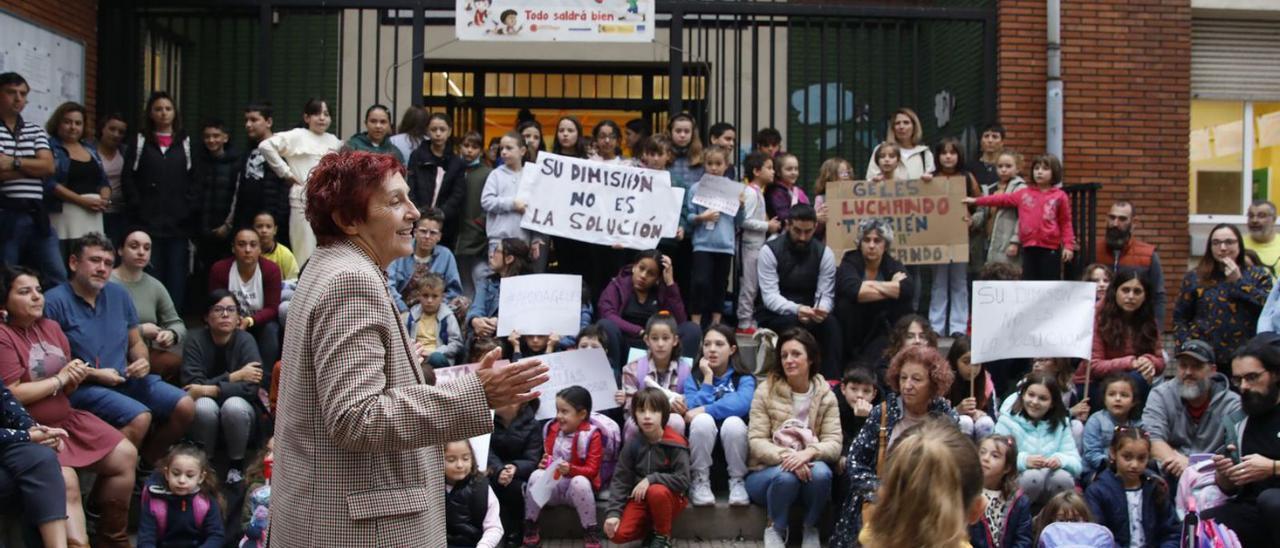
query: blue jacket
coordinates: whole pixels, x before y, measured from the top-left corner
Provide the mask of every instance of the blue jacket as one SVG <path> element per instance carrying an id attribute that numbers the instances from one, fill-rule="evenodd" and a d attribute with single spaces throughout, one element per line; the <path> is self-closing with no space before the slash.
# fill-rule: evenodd
<path id="1" fill-rule="evenodd" d="M 1096 522 L 1105 526 L 1112 531 L 1117 546 L 1129 546 L 1131 541 L 1127 499 L 1123 483 L 1111 469 L 1104 469 L 1085 491 L 1086 502 Z M 1163 505 L 1156 505 L 1157 482 L 1162 481 L 1149 470 L 1142 477 L 1142 523 L 1145 539 L 1145 547 L 1178 548 L 1182 527 L 1172 504 L 1173 492 L 1167 486 Z"/>
<path id="2" fill-rule="evenodd" d="M 715 378 L 711 385 L 700 382 L 701 373 L 696 371 L 686 378 L 683 391 L 687 407 L 691 409 L 701 407 L 719 424 L 729 417 L 736 416 L 746 420 L 749 414 L 756 385 L 755 377 L 750 374 L 737 374 L 730 367 L 723 376 Z"/>
<path id="3" fill-rule="evenodd" d="M 433 249 L 429 270 L 442 276 L 445 280 L 444 297 L 445 302 L 451 301 L 462 293 L 462 286 L 456 259 L 452 252 L 442 245 L 438 245 Z M 397 258 L 387 267 L 387 276 L 393 298 L 400 312 L 406 312 L 415 303 L 406 303 L 403 299 L 403 293 L 413 275 L 416 263 L 414 255 Z"/>
<path id="4" fill-rule="evenodd" d="M 54 174 L 45 181 L 46 193 L 46 209 L 50 212 L 61 212 L 63 201 L 53 193 L 53 189 L 56 184 L 63 184 L 67 177 L 70 166 L 70 157 L 65 144 L 55 135 L 49 135 L 49 144 L 54 158 L 55 170 Z M 110 186 L 102 161 L 95 147 L 86 140 L 82 139 L 80 143 L 90 155 L 93 161 L 98 165 L 101 177 L 97 186 L 98 189 Z"/>
<path id="5" fill-rule="evenodd" d="M 451 364 L 457 364 L 464 356 L 464 338 L 454 313 L 447 303 L 441 303 L 434 320 L 438 322 L 437 343 L 436 352 L 443 354 Z M 416 338 L 416 330 L 418 322 L 422 320 L 423 312 L 421 304 L 415 304 L 409 309 L 405 322 L 408 334 L 411 339 Z"/>
<path id="6" fill-rule="evenodd" d="M 999 534 L 1001 548 L 1033 548 L 1033 530 L 1031 506 L 1030 502 L 1019 490 L 1006 505 L 1002 531 L 991 531 L 990 523 L 985 517 L 977 523 L 969 525 L 971 548 L 988 548 L 994 546 L 994 535 Z"/>
<path id="7" fill-rule="evenodd" d="M 1084 477 L 1088 478 L 1093 472 L 1097 472 L 1106 467 L 1108 456 L 1108 450 L 1117 425 L 1111 415 L 1105 408 L 1092 414 L 1085 424 L 1082 438 L 1083 450 L 1083 465 Z M 1141 420 L 1126 422 L 1127 426 L 1141 426 Z"/>
<path id="8" fill-rule="evenodd" d="M 726 254 L 733 255 L 736 249 L 736 228 L 742 224 L 744 216 L 744 208 L 739 207 L 737 214 L 732 217 L 722 214 L 712 229 L 708 229 L 705 222 L 695 221 L 695 217 L 705 212 L 708 208 L 692 203 L 700 183 L 695 183 L 685 192 L 685 205 L 686 219 L 688 230 L 692 235 L 692 245 L 694 251 Z"/>
<path id="9" fill-rule="evenodd" d="M 1017 444 L 1018 450 L 1017 466 L 1020 473 L 1027 470 L 1027 461 L 1030 456 L 1037 455 L 1047 457 L 1057 457 L 1061 462 L 1062 468 L 1075 477 L 1080 477 L 1082 462 L 1071 433 L 1071 429 L 1068 422 L 1064 421 L 1055 429 L 1050 429 L 1048 421 L 1040 421 L 1035 424 L 1023 416 L 1013 413 L 1005 413 L 999 419 L 995 429 L 996 433 L 1012 436 Z"/>
<path id="10" fill-rule="evenodd" d="M 496 317 L 500 301 L 500 279 L 493 276 L 476 281 L 475 298 L 465 317 L 468 330 L 473 318 L 481 318 Z"/>
<path id="11" fill-rule="evenodd" d="M 218 502 L 210 499 L 207 513 L 204 517 L 204 523 L 197 523 L 192 498 L 208 496 L 200 492 L 190 495 L 180 496 L 170 493 L 158 471 L 148 481 L 144 488 L 149 490 L 149 496 L 162 501 L 166 506 L 163 538 L 158 537 L 160 527 L 157 522 L 157 518 L 148 506 L 139 507 L 139 522 L 137 534 L 137 548 L 178 547 L 221 548 L 224 540 L 224 530 Z"/>

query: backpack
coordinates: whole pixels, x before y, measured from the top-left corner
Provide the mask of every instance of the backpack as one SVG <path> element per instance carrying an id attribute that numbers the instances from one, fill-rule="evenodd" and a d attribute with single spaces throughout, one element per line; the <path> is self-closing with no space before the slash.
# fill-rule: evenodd
<path id="1" fill-rule="evenodd" d="M 776 366 L 776 356 L 775 349 L 778 337 L 778 333 L 766 328 L 759 328 L 751 337 L 756 344 L 755 367 L 753 374 L 760 375 L 770 370 Z"/>
<path id="2" fill-rule="evenodd" d="M 596 432 L 601 432 L 603 448 L 603 454 L 599 474 L 599 484 L 604 487 L 609 484 L 616 469 L 621 441 L 621 430 L 616 422 L 604 415 L 593 411 L 588 418 L 589 428 L 585 431 L 581 431 L 577 433 L 574 455 L 586 455 L 589 449 L 591 435 Z M 547 437 L 554 420 L 546 422 L 543 427 L 543 439 Z"/>
<path id="3" fill-rule="evenodd" d="M 132 170 L 134 173 L 138 170 L 140 162 L 140 158 L 146 142 L 145 136 L 140 132 L 136 136 L 135 155 Z M 185 156 L 187 170 L 192 169 L 192 164 L 190 138 L 185 135 L 182 140 L 182 145 Z"/>
<path id="4" fill-rule="evenodd" d="M 1179 519 L 1184 519 L 1187 513 L 1212 509 L 1224 503 L 1229 499 L 1215 484 L 1215 471 L 1211 455 L 1198 454 L 1190 456 L 1190 461 L 1178 482 L 1175 502 Z"/>
<path id="5" fill-rule="evenodd" d="M 1039 548 L 1084 548 L 1111 547 L 1115 545 L 1114 536 L 1110 530 L 1100 524 L 1083 522 L 1054 522 L 1045 527 L 1039 538 L 1038 544 Z"/>
<path id="6" fill-rule="evenodd" d="M 676 357 L 676 386 L 682 391 L 685 381 L 690 374 L 692 366 L 692 359 L 684 357 Z M 641 383 L 641 389 L 649 373 L 651 364 L 647 353 L 637 361 L 636 377 L 637 382 Z M 664 385 L 663 388 L 668 388 Z"/>
<path id="7" fill-rule="evenodd" d="M 149 510 L 156 520 L 156 538 L 157 544 L 162 544 L 167 523 L 167 505 L 165 499 L 151 497 L 150 488 L 142 489 L 141 502 L 142 507 Z M 193 498 L 192 508 L 197 526 L 203 526 L 206 517 L 210 508 L 211 503 L 208 496 L 203 493 L 197 493 Z"/>

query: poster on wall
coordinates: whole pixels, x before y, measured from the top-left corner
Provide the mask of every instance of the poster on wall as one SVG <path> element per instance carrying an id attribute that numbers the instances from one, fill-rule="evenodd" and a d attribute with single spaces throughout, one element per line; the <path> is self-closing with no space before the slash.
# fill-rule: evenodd
<path id="1" fill-rule="evenodd" d="M 963 201 L 966 195 L 964 177 L 935 177 L 930 181 L 857 181 L 830 186 L 826 197 L 829 210 L 827 229 L 827 244 L 839 258 L 845 251 L 857 249 L 858 223 L 868 217 L 884 218 L 892 225 L 894 235 L 888 251 L 906 265 L 961 263 L 968 262 L 968 228 L 964 221 L 967 211 Z"/>
<path id="2" fill-rule="evenodd" d="M 655 0 L 457 0 L 456 9 L 455 33 L 458 40 L 485 41 L 566 41 L 589 42 L 649 42 L 654 39 L 655 15 Z"/>
<path id="3" fill-rule="evenodd" d="M 85 47 L 83 43 L 53 31 L 45 27 L 0 10 L 0 73 L 15 72 L 24 77 L 29 86 L 28 103 L 22 113 L 23 119 L 43 124 L 51 115 L 58 105 L 70 101 L 84 103 L 84 83 Z"/>

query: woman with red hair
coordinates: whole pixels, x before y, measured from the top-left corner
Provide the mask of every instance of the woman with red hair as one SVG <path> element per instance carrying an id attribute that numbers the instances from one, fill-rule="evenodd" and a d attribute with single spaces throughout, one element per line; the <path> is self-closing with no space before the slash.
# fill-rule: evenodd
<path id="1" fill-rule="evenodd" d="M 862 429 L 847 450 L 845 458 L 851 488 L 846 504 L 832 534 L 830 547 L 853 547 L 862 525 L 862 506 L 879 487 L 882 464 L 894 442 L 904 431 L 934 415 L 944 415 L 954 423 L 958 423 L 958 416 L 946 398 L 955 377 L 948 363 L 936 349 L 928 346 L 906 346 L 892 358 L 885 379 L 891 391 L 880 405 L 873 407 Z"/>
<path id="2" fill-rule="evenodd" d="M 413 228 L 420 215 L 410 199 L 403 167 L 389 155 L 349 151 L 326 155 L 312 171 L 306 192 L 306 216 L 319 244 L 301 276 L 292 304 L 285 336 L 277 422 L 271 544 L 283 546 L 430 546 L 446 535 L 442 445 L 490 432 L 493 424 L 489 409 L 526 402 L 539 396 L 533 389 L 547 380 L 545 367 L 536 359 L 494 368 L 497 352 L 489 353 L 478 371 L 436 388 L 433 375 L 402 325 L 386 285 L 385 270 L 390 262 L 413 252 Z"/>

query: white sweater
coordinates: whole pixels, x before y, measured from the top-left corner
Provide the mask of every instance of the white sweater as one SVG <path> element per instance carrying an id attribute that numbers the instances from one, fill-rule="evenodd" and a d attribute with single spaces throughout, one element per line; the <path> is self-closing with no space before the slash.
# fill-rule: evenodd
<path id="1" fill-rule="evenodd" d="M 316 166 L 324 155 L 339 150 L 343 143 L 331 133 L 316 134 L 307 128 L 297 128 L 276 134 L 260 143 L 258 147 L 267 163 L 277 175 L 283 179 L 293 178 L 302 183 L 306 182 L 312 169 Z"/>

